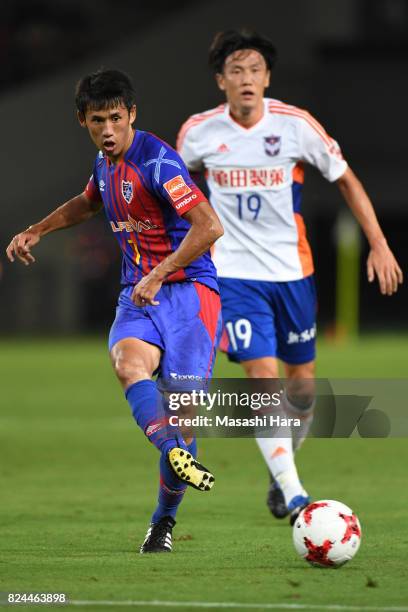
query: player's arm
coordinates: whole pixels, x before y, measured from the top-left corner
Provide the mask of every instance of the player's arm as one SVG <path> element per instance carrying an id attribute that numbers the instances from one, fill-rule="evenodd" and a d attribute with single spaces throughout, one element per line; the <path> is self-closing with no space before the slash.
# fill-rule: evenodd
<path id="1" fill-rule="evenodd" d="M 177 250 L 165 259 L 137 284 L 133 292 L 132 299 L 139 306 L 147 304 L 158 305 L 154 298 L 166 278 L 173 273 L 184 268 L 204 253 L 210 249 L 217 239 L 223 235 L 224 231 L 218 216 L 207 201 L 202 201 L 187 212 L 182 216 L 192 225 Z"/>
<path id="2" fill-rule="evenodd" d="M 6 250 L 7 257 L 12 262 L 17 258 L 26 265 L 35 262 L 35 259 L 31 253 L 31 248 L 37 244 L 43 236 L 51 232 L 69 227 L 85 221 L 95 215 L 102 208 L 102 202 L 98 201 L 93 201 L 83 192 L 63 204 L 39 222 L 29 227 L 22 232 L 14 236 Z"/>
<path id="3" fill-rule="evenodd" d="M 370 252 L 367 261 L 367 274 L 369 282 L 373 282 L 377 275 L 380 288 L 382 294 L 392 295 L 398 288 L 398 284 L 403 282 L 403 274 L 394 256 L 387 243 L 378 221 L 372 204 L 363 186 L 350 168 L 347 168 L 343 175 L 336 181 L 341 193 L 355 217 L 359 223 L 370 245 Z"/>
<path id="4" fill-rule="evenodd" d="M 302 119 L 298 120 L 299 138 L 299 158 L 317 167 L 325 178 L 331 182 L 336 182 L 344 198 L 365 234 L 370 245 L 370 251 L 367 263 L 367 273 L 369 282 L 373 281 L 377 275 L 381 293 L 390 295 L 396 291 L 403 278 L 402 273 L 393 254 L 389 248 L 376 216 L 371 202 L 362 185 L 344 160 L 337 142 L 330 137 L 323 128 L 311 115 L 303 111 L 301 112 Z"/>

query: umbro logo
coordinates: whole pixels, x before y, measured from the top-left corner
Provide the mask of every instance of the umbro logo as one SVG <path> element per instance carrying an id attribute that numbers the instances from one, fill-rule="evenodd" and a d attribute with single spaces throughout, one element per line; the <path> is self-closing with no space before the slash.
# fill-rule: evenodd
<path id="1" fill-rule="evenodd" d="M 229 147 L 226 144 L 222 143 L 217 149 L 217 153 L 225 153 L 230 151 Z"/>
<path id="2" fill-rule="evenodd" d="M 105 182 L 101 179 L 99 182 L 99 189 L 101 192 L 105 190 Z"/>

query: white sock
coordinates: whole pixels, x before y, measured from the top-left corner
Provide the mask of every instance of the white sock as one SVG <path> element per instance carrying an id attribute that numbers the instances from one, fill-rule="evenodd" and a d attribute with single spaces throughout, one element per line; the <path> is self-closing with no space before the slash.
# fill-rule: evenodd
<path id="1" fill-rule="evenodd" d="M 285 437 L 273 438 L 255 438 L 258 446 L 272 475 L 281 488 L 287 505 L 297 495 L 306 495 L 299 478 L 294 460 L 290 428 L 288 426 Z M 281 434 L 285 432 L 280 431 Z"/>
<path id="2" fill-rule="evenodd" d="M 315 399 L 309 406 L 303 407 L 294 405 L 288 398 L 285 391 L 282 402 L 283 408 L 287 417 L 300 419 L 300 426 L 298 427 L 292 426 L 292 430 L 293 452 L 298 451 L 309 433 L 310 427 L 313 421 L 315 404 Z"/>

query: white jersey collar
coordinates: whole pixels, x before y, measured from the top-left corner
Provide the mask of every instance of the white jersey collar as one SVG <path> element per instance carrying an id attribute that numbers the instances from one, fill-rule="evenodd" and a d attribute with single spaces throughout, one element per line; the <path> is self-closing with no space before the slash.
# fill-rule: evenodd
<path id="1" fill-rule="evenodd" d="M 254 125 L 248 128 L 242 125 L 237 121 L 233 118 L 230 112 L 230 105 L 226 102 L 224 113 L 226 119 L 233 127 L 239 131 L 244 134 L 251 134 L 263 126 L 267 118 L 268 114 L 268 99 L 264 98 L 263 100 L 264 106 L 264 110 L 263 115 L 259 121 Z"/>

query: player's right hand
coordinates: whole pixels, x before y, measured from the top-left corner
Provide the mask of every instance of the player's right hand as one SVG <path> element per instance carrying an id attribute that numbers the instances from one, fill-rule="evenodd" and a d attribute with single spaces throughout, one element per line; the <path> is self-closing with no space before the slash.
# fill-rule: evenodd
<path id="1" fill-rule="evenodd" d="M 11 262 L 15 262 L 15 255 L 25 266 L 35 262 L 35 259 L 31 253 L 30 249 L 40 241 L 40 235 L 29 228 L 28 229 L 14 236 L 6 250 L 7 257 Z"/>
<path id="2" fill-rule="evenodd" d="M 403 274 L 392 252 L 385 241 L 372 246 L 367 260 L 367 274 L 369 282 L 373 282 L 377 276 L 380 292 L 384 295 L 391 295 L 397 291 L 399 286 L 403 281 Z"/>

